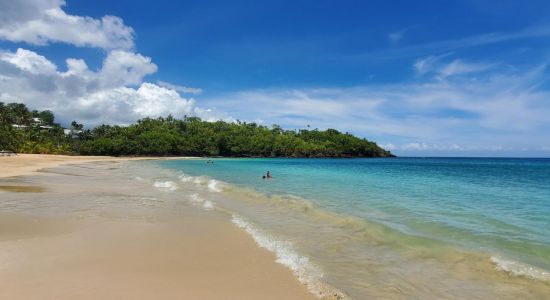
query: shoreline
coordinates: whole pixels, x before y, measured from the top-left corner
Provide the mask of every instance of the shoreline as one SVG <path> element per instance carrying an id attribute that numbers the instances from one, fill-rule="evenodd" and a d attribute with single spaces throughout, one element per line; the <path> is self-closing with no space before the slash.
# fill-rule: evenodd
<path id="1" fill-rule="evenodd" d="M 60 155 L 38 154 L 18 154 L 14 156 L 0 156 L 0 164 L 2 171 L 0 174 L 0 178 L 19 176 L 36 175 L 39 170 L 46 168 L 51 168 L 71 164 L 76 164 L 103 161 L 117 161 L 115 162 L 142 160 L 164 160 L 197 159 L 200 157 L 125 157 L 103 156 L 80 156 Z"/>
<path id="2" fill-rule="evenodd" d="M 0 298 L 13 299 L 190 299 L 221 299 L 228 298 L 251 299 L 316 299 L 303 284 L 299 283 L 290 270 L 276 261 L 275 254 L 258 246 L 250 235 L 232 224 L 227 215 L 218 211 L 202 211 L 185 204 L 177 193 L 167 192 L 129 177 L 135 174 L 116 162 L 132 160 L 167 159 L 193 159 L 189 158 L 150 158 L 78 157 L 50 155 L 21 155 L 13 157 L 0 158 L 1 173 L 0 183 L 21 186 L 41 186 L 45 190 L 0 191 Z M 45 172 L 36 172 L 46 168 L 53 168 Z M 11 210 L 15 206 L 22 206 L 17 210 Z"/>
<path id="3" fill-rule="evenodd" d="M 292 163 L 261 164 L 249 165 L 227 161 L 215 168 L 205 168 L 195 161 L 162 163 L 165 167 L 172 165 L 170 169 L 178 173 L 179 185 L 193 184 L 209 188 L 220 195 L 214 202 L 234 213 L 234 223 L 255 237 L 259 244 L 281 253 L 280 260 L 288 263 L 289 267 L 298 269 L 297 276 L 309 277 L 315 288 L 317 270 L 304 262 L 311 261 L 314 268 L 319 265 L 323 285 L 330 288 L 337 288 L 350 297 L 362 298 L 368 296 L 373 298 L 404 295 L 391 289 L 398 286 L 405 294 L 416 295 L 420 298 L 434 298 L 460 299 L 465 296 L 454 288 L 459 285 L 470 289 L 472 298 L 487 298 L 500 297 L 504 299 L 522 298 L 535 299 L 548 293 L 548 273 L 543 266 L 493 248 L 474 248 L 469 244 L 454 244 L 441 239 L 405 233 L 368 218 L 359 218 L 349 214 L 322 208 L 316 198 L 297 189 L 305 185 L 293 186 L 292 179 L 300 177 L 300 173 L 284 173 L 284 168 L 293 167 Z M 256 176 L 256 170 L 269 170 L 282 175 L 268 185 Z M 414 271 L 424 269 L 426 274 L 415 276 Z M 369 288 L 365 288 L 360 282 L 373 282 Z M 289 242 L 290 248 L 284 246 Z"/>

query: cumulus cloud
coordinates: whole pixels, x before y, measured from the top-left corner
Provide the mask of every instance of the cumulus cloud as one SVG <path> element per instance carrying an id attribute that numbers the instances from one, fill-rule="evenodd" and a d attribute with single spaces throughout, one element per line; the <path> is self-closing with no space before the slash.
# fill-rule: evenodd
<path id="1" fill-rule="evenodd" d="M 99 70 L 91 70 L 83 59 L 73 58 L 66 59 L 66 71 L 60 71 L 57 65 L 36 52 L 21 48 L 13 52 L 0 50 L 0 101 L 9 102 L 22 101 L 32 108 L 54 110 L 61 121 L 66 122 L 75 119 L 92 126 L 102 123 L 128 124 L 140 118 L 164 116 L 171 114 L 177 117 L 188 115 L 196 115 L 211 121 L 222 119 L 232 121 L 229 116 L 217 110 L 197 107 L 194 99 L 183 98 L 179 93 L 199 95 L 202 89 L 185 87 L 163 82 L 156 84 L 145 82 L 145 77 L 156 72 L 158 67 L 152 62 L 151 58 L 132 51 L 134 35 L 133 29 L 125 25 L 122 19 L 115 16 L 105 16 L 99 19 L 68 14 L 63 10 L 65 0 L 0 0 L 0 39 L 37 45 L 46 45 L 52 43 L 65 43 L 80 47 L 93 47 L 107 50 L 105 57 Z"/>
<path id="2" fill-rule="evenodd" d="M 61 72 L 57 66 L 46 58 L 32 51 L 19 48 L 15 52 L 5 51 L 0 52 L 0 102 L 22 101 L 32 108 L 51 109 L 65 122 L 75 119 L 90 125 L 105 123 L 128 124 L 140 118 L 164 116 L 171 114 L 177 117 L 188 115 L 196 115 L 212 121 L 220 119 L 232 120 L 229 116 L 215 110 L 196 107 L 194 99 L 182 98 L 176 90 L 143 81 L 144 77 L 157 71 L 157 67 L 149 57 L 123 50 L 114 50 L 108 53 L 99 71 L 91 71 L 84 60 L 72 58 L 66 59 L 67 71 Z"/>
<path id="3" fill-rule="evenodd" d="M 0 60 L 11 64 L 21 70 L 28 72 L 32 74 L 55 74 L 57 69 L 55 65 L 44 57 L 32 51 L 27 50 L 19 48 L 15 53 L 6 52 L 0 53 Z"/>
<path id="4" fill-rule="evenodd" d="M 182 117 L 193 113 L 195 104 L 194 100 L 181 98 L 177 92 L 149 83 L 144 82 L 137 89 L 125 87 L 119 87 L 111 89 L 101 90 L 77 99 L 77 101 L 71 102 L 68 112 L 81 111 L 80 117 L 93 122 L 110 123 L 114 120 L 121 124 L 128 124 L 140 118 L 147 117 L 165 116 L 172 114 L 178 117 Z"/>
<path id="5" fill-rule="evenodd" d="M 125 25 L 122 19 L 115 16 L 104 16 L 100 19 L 82 16 L 69 15 L 62 9 L 66 1 L 56 0 L 0 0 L 0 39 L 16 42 L 24 42 L 36 45 L 45 45 L 52 42 L 59 42 L 66 43 L 81 47 L 96 47 L 106 49 L 131 49 L 133 45 L 134 32 L 132 28 Z"/>
<path id="6" fill-rule="evenodd" d="M 110 52 L 104 61 L 102 69 L 98 75 L 101 80 L 103 85 L 106 86 L 136 85 L 142 82 L 144 76 L 157 72 L 157 66 L 151 62 L 151 58 L 143 56 L 139 54 L 129 52 L 121 50 L 115 50 Z"/>

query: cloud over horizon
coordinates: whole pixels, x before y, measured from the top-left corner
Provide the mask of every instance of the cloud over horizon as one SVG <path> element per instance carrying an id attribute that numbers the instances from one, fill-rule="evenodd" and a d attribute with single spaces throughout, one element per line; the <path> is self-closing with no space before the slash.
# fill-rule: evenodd
<path id="1" fill-rule="evenodd" d="M 262 120 L 280 120 L 283 126 L 291 128 L 303 128 L 308 125 L 322 129 L 331 127 L 365 136 L 398 153 L 422 153 L 478 152 L 489 151 L 494 153 L 518 150 L 527 146 L 530 150 L 544 151 L 548 129 L 550 132 L 550 92 L 538 88 L 546 79 L 546 65 L 537 66 L 528 70 L 514 71 L 499 70 L 482 76 L 472 77 L 466 75 L 483 72 L 488 69 L 482 63 L 457 63 L 461 60 L 452 60 L 448 62 L 441 61 L 428 78 L 423 81 L 407 83 L 341 88 L 261 89 L 228 94 L 205 100 L 209 105 L 219 108 L 235 117 L 242 118 L 247 115 L 252 115 Z M 463 138 L 457 142 L 457 135 Z"/>

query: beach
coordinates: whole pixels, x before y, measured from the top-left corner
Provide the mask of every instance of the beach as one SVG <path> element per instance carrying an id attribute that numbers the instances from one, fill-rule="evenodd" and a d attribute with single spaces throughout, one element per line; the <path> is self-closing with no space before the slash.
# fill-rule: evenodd
<path id="1" fill-rule="evenodd" d="M 257 245 L 253 238 L 244 231 L 231 223 L 230 215 L 222 211 L 205 209 L 181 200 L 168 184 L 147 183 L 126 166 L 128 158 L 33 155 L 0 157 L 0 299 L 315 299 L 308 289 L 295 278 L 290 269 L 276 262 L 275 254 Z"/>
<path id="2" fill-rule="evenodd" d="M 75 157 L 22 155 L 2 158 L 0 166 L 13 176 L 0 178 L 0 299 L 182 299 L 487 299 L 547 299 L 550 294 L 548 215 L 548 191 L 539 178 L 549 178 L 549 160 L 523 159 L 398 158 L 392 159 L 281 159 L 253 158 L 243 159 Z M 274 176 L 263 180 L 261 175 L 268 170 Z"/>
<path id="3" fill-rule="evenodd" d="M 0 156 L 0 165 L 1 167 L 0 178 L 4 177 L 8 177 L 28 175 L 34 175 L 42 169 L 65 165 L 69 164 L 73 164 L 102 161 L 107 162 L 117 162 L 135 160 L 168 159 L 194 159 L 194 157 L 122 157 L 100 156 L 79 156 L 57 155 L 35 154 L 16 154 L 18 155 L 4 156 Z"/>

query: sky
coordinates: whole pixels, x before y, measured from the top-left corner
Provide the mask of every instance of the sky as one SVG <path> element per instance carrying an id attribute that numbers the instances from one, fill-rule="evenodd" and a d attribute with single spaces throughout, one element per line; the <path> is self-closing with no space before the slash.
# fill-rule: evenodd
<path id="1" fill-rule="evenodd" d="M 0 102 L 23 102 L 33 109 L 54 111 L 62 125 L 76 119 L 90 128 L 101 123 L 126 125 L 144 117 L 173 116 L 198 116 L 206 120 L 247 121 L 269 126 L 278 124 L 287 129 L 312 128 L 333 128 L 372 140 L 399 156 L 483 156 L 550 157 L 550 1 L 475 0 L 393 1 L 306 0 L 302 1 L 152 1 L 0 0 Z"/>

